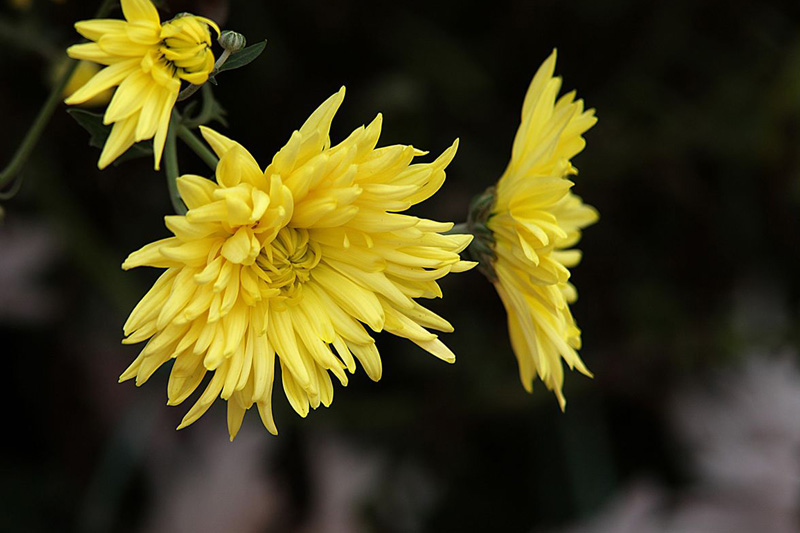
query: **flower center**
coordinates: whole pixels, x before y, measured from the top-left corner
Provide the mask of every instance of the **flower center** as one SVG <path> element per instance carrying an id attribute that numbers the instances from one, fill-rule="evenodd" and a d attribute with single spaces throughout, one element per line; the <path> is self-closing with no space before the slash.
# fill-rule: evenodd
<path id="1" fill-rule="evenodd" d="M 269 286 L 281 290 L 281 296 L 291 299 L 297 298 L 300 294 L 302 284 L 309 280 L 311 271 L 319 262 L 321 258 L 320 248 L 318 244 L 309 240 L 308 230 L 283 227 L 270 245 L 262 250 L 256 261 L 270 279 Z"/>

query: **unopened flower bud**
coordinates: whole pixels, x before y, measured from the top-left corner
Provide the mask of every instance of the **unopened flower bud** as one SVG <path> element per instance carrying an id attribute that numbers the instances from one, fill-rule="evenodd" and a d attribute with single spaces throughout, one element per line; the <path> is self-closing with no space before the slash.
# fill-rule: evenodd
<path id="1" fill-rule="evenodd" d="M 227 30 L 222 32 L 218 40 L 219 44 L 226 50 L 232 52 L 237 52 L 243 49 L 246 45 L 246 39 L 243 34 L 233 31 Z"/>

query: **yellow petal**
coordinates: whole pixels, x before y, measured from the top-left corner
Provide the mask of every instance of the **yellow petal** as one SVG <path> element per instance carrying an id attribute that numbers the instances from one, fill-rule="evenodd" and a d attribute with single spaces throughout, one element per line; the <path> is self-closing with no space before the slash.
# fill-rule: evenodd
<path id="1" fill-rule="evenodd" d="M 98 162 L 98 168 L 104 169 L 118 157 L 130 148 L 135 143 L 135 130 L 138 116 L 133 115 L 113 125 L 111 133 L 107 139 Z"/>
<path id="2" fill-rule="evenodd" d="M 83 36 L 95 42 L 105 34 L 114 33 L 123 34 L 127 25 L 125 21 L 117 19 L 94 19 L 90 20 L 80 21 L 75 23 L 75 29 Z"/>
<path id="3" fill-rule="evenodd" d="M 137 70 L 139 61 L 135 59 L 130 59 L 116 63 L 105 68 L 94 76 L 82 87 L 65 100 L 68 105 L 74 105 L 83 103 L 114 86 L 122 82 L 128 75 Z"/>
<path id="4" fill-rule="evenodd" d="M 104 51 L 95 43 L 84 43 L 81 44 L 70 46 L 68 50 L 69 57 L 80 60 L 85 60 L 108 65 L 117 61 L 117 57 Z M 75 91 L 71 91 L 70 94 Z"/>
<path id="5" fill-rule="evenodd" d="M 163 94 L 160 100 L 161 108 L 159 111 L 158 126 L 153 140 L 154 154 L 154 166 L 155 170 L 160 170 L 160 163 L 168 131 L 173 108 L 177 100 L 180 84 L 177 80 L 172 80 L 174 83 L 162 90 Z"/>
<path id="6" fill-rule="evenodd" d="M 218 189 L 218 185 L 212 181 L 203 177 L 195 175 L 183 175 L 177 179 L 178 189 L 182 199 L 189 209 L 195 209 L 200 206 L 205 205 L 214 201 L 214 191 Z"/>
<path id="7" fill-rule="evenodd" d="M 253 156 L 245 149 L 239 145 L 234 145 L 222 155 L 216 169 L 217 182 L 224 187 L 232 188 L 242 182 L 261 187 L 265 187 L 266 183 L 264 179 L 263 174 Z"/>
<path id="8" fill-rule="evenodd" d="M 221 250 L 221 255 L 233 263 L 242 263 L 249 257 L 251 246 L 250 232 L 248 228 L 240 227 L 233 236 L 227 239 Z"/>
<path id="9" fill-rule="evenodd" d="M 124 17 L 130 22 L 148 24 L 154 26 L 160 26 L 160 19 L 157 10 L 150 0 L 121 0 L 121 5 Z"/>
<path id="10" fill-rule="evenodd" d="M 226 152 L 234 146 L 242 146 L 236 142 L 206 126 L 200 126 L 200 130 L 203 137 L 210 146 L 217 156 L 221 158 Z"/>
<path id="11" fill-rule="evenodd" d="M 309 136 L 313 133 L 318 134 L 320 139 L 319 149 L 331 145 L 328 136 L 332 120 L 338 109 L 343 101 L 345 94 L 345 88 L 343 85 L 339 91 L 327 99 L 316 109 L 299 130 L 300 136 Z"/>
<path id="12" fill-rule="evenodd" d="M 121 120 L 127 118 L 141 109 L 143 103 L 149 95 L 153 84 L 152 78 L 148 75 L 140 70 L 135 70 L 122 81 L 116 91 L 105 113 L 103 123 L 107 125 Z"/>

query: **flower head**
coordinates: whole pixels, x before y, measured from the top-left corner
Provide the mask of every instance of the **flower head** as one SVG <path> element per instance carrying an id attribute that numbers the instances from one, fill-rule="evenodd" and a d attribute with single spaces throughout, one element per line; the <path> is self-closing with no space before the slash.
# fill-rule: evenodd
<path id="1" fill-rule="evenodd" d="M 184 15 L 162 24 L 155 6 L 148 0 L 120 0 L 125 20 L 101 19 L 77 22 L 75 26 L 79 33 L 94 42 L 70 46 L 67 51 L 70 57 L 107 65 L 65 101 L 71 105 L 83 103 L 113 87 L 117 88 L 104 116 L 104 124 L 114 124 L 98 162 L 99 168 L 104 168 L 137 142 L 154 138 L 155 169 L 159 168 L 171 114 L 181 88 L 181 83 L 200 84 L 205 83 L 214 66 L 209 25 L 219 33 L 217 25 L 208 19 L 191 15 Z"/>
<path id="2" fill-rule="evenodd" d="M 220 158 L 215 182 L 195 175 L 179 178 L 179 190 L 189 210 L 185 216 L 168 216 L 165 223 L 174 236 L 148 245 L 128 257 L 122 268 L 150 266 L 167 269 L 131 314 L 125 326 L 126 344 L 150 340 L 121 378 L 145 382 L 166 360 L 175 359 L 168 385 L 169 405 L 182 403 L 211 371 L 213 376 L 178 428 L 195 422 L 219 396 L 227 400 L 229 433 L 235 437 L 246 410 L 256 403 L 266 429 L 276 434 L 270 399 L 278 360 L 285 394 L 296 412 L 305 417 L 311 408 L 331 404 L 333 393 L 332 374 L 345 386 L 358 361 L 372 380 L 381 378 L 381 359 L 368 328 L 405 337 L 446 362 L 454 362 L 454 355 L 429 329 L 452 332 L 450 324 L 414 300 L 442 296 L 436 280 L 475 265 L 460 259 L 459 254 L 470 242 L 470 235 L 442 235 L 453 226 L 400 213 L 434 194 L 445 180 L 445 168 L 455 155 L 456 143 L 431 163 L 411 164 L 413 158 L 425 154 L 410 146 L 396 145 L 376 149 L 382 121 L 380 114 L 369 126 L 359 128 L 338 145 L 332 146 L 329 137 L 330 123 L 344 96 L 344 88 L 321 105 L 263 170 L 243 146 L 205 127 L 203 137 Z"/>
<path id="3" fill-rule="evenodd" d="M 597 212 L 570 191 L 574 183 L 566 178 L 577 173 L 570 161 L 586 145 L 582 135 L 595 124 L 594 110 L 584 110 L 582 99 L 575 101 L 575 92 L 557 98 L 562 79 L 553 76 L 556 58 L 555 50 L 538 70 L 527 92 L 522 111 L 522 122 L 515 138 L 509 165 L 492 192 L 494 202 L 486 224 L 492 235 L 491 277 L 507 311 L 511 343 L 518 361 L 521 381 L 529 392 L 536 374 L 557 397 L 560 405 L 564 409 L 562 357 L 568 366 L 590 376 L 576 350 L 580 348 L 580 334 L 568 306 L 578 295 L 569 281 L 569 267 L 577 265 L 581 256 L 579 250 L 570 249 L 580 240 L 581 229 L 597 221 Z"/>

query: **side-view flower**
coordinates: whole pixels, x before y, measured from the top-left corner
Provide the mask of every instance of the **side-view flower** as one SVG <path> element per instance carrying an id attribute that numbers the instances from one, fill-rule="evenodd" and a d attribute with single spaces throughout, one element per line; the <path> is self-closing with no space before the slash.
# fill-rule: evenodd
<path id="1" fill-rule="evenodd" d="M 583 100 L 576 100 L 574 91 L 557 98 L 562 78 L 553 76 L 557 54 L 554 50 L 534 76 L 524 100 L 521 123 L 513 144 L 511 161 L 495 187 L 486 192 L 491 208 L 486 210 L 486 220 L 478 221 L 489 230 L 487 271 L 507 311 L 511 344 L 518 361 L 521 383 L 530 392 L 536 375 L 556 394 L 562 411 L 566 403 L 562 390 L 564 375 L 562 362 L 586 375 L 592 376 L 576 352 L 581 346 L 580 333 L 568 305 L 578 297 L 571 282 L 569 268 L 577 265 L 581 257 L 580 251 L 571 248 L 580 240 L 582 229 L 598 220 L 597 212 L 570 191 L 574 183 L 567 178 L 578 173 L 570 160 L 585 147 L 582 135 L 596 123 L 593 109 L 584 110 Z"/>
<path id="2" fill-rule="evenodd" d="M 67 51 L 71 58 L 91 61 L 106 66 L 66 100 L 69 105 L 81 104 L 111 88 L 117 87 L 104 116 L 104 124 L 114 124 L 97 163 L 102 170 L 137 142 L 153 138 L 155 169 L 159 169 L 171 115 L 183 82 L 198 85 L 205 83 L 214 66 L 209 26 L 219 34 L 218 26 L 208 19 L 191 15 L 183 15 L 162 24 L 155 6 L 148 0 L 120 0 L 125 20 L 99 19 L 78 22 L 75 26 L 79 33 L 93 42 L 71 46 Z"/>
<path id="3" fill-rule="evenodd" d="M 278 360 L 284 392 L 295 411 L 302 416 L 320 405 L 330 406 L 333 396 L 332 374 L 345 386 L 358 361 L 372 380 L 381 379 L 382 365 L 378 350 L 365 325 L 374 332 L 385 331 L 408 339 L 442 360 L 454 362 L 454 355 L 428 328 L 449 333 L 453 326 L 414 300 L 442 296 L 437 281 L 449 273 L 465 271 L 476 264 L 461 260 L 459 254 L 471 242 L 471 235 L 445 234 L 453 225 L 401 214 L 434 194 L 445 181 L 445 169 L 456 153 L 457 141 L 432 162 L 412 164 L 413 158 L 426 154 L 410 146 L 398 145 L 376 148 L 382 122 L 380 114 L 369 126 L 359 128 L 338 145 L 331 146 L 329 131 L 333 117 L 344 98 L 344 88 L 323 103 L 263 170 L 249 152 L 238 143 L 210 129 L 201 129 L 206 141 L 220 158 L 215 181 L 189 174 L 179 179 L 179 191 L 189 210 L 185 216 L 167 216 L 164 221 L 174 236 L 150 244 L 129 256 L 122 268 L 145 266 L 167 269 L 133 311 L 124 328 L 127 343 L 149 342 L 120 380 L 133 379 L 141 386 L 163 363 L 175 358 L 168 385 L 169 404 L 176 405 L 187 399 L 210 371 L 214 374 L 178 428 L 194 423 L 219 396 L 227 401 L 230 438 L 238 433 L 245 411 L 255 404 L 268 431 L 277 433 L 270 400 Z"/>

